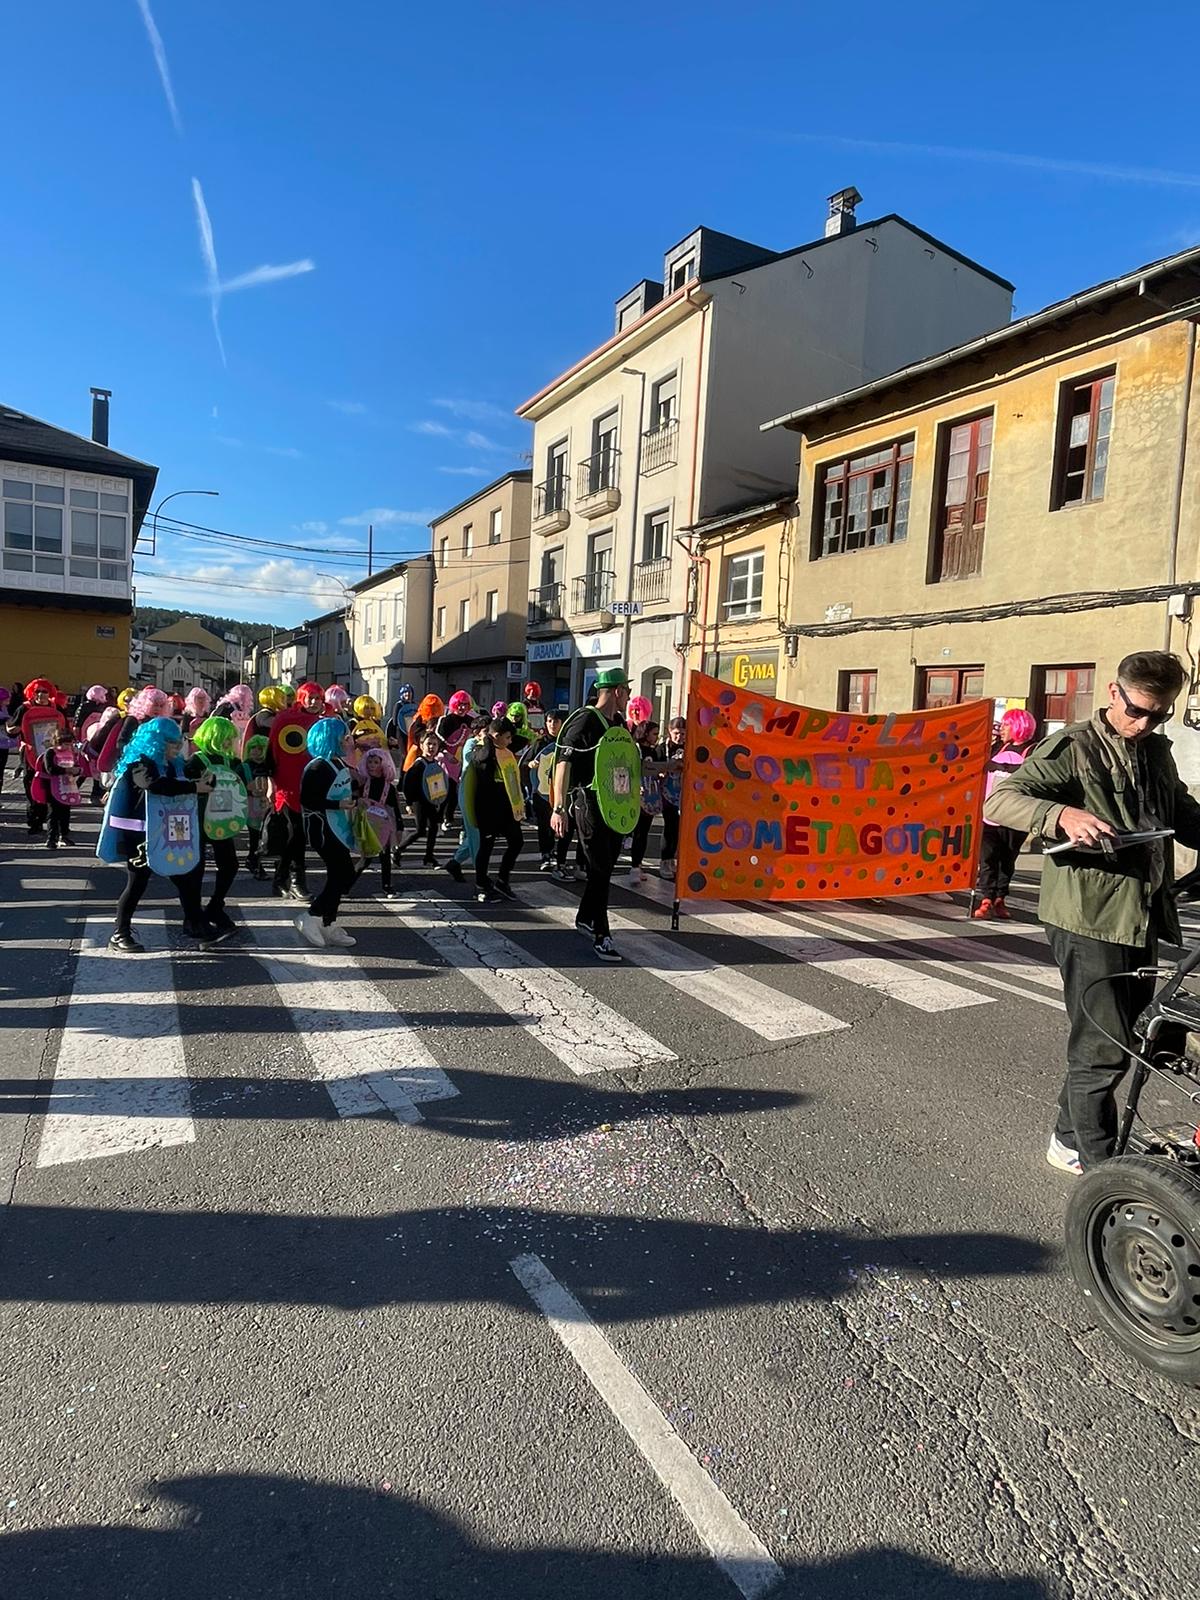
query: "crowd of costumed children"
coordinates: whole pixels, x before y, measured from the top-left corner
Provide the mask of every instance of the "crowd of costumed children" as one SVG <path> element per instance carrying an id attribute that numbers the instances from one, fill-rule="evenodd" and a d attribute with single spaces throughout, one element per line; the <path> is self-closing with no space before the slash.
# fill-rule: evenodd
<path id="1" fill-rule="evenodd" d="M 125 871 L 109 948 L 125 954 L 143 950 L 132 920 L 152 876 L 168 877 L 181 907 L 183 933 L 203 947 L 219 946 L 240 933 L 228 904 L 240 872 L 270 882 L 273 895 L 303 903 L 294 923 L 309 944 L 346 946 L 354 939 L 337 921 L 343 900 L 367 869 L 378 863 L 380 893 L 394 897 L 394 875 L 407 851 L 461 883 L 470 871 L 480 903 L 514 898 L 511 876 L 529 821 L 536 828 L 540 870 L 567 880 L 581 874 L 571 835 L 557 839 L 549 826 L 555 743 L 565 713 L 543 707 L 538 684 L 526 683 L 521 700 L 481 707 L 462 689 L 442 697 L 403 685 L 388 716 L 371 695 L 352 696 L 341 685 L 236 685 L 216 699 L 200 686 L 180 697 L 149 686 L 115 692 L 96 684 L 72 700 L 45 677 L 0 692 L 0 787 L 13 754 L 25 789 L 27 834 L 50 850 L 76 847 L 72 817 L 86 803 L 104 806 L 96 855 Z M 646 755 L 666 764 L 643 781 L 641 818 L 629 841 L 631 879 L 638 881 L 653 817 L 663 816 L 663 874 L 674 874 L 684 719 L 674 719 L 661 746 L 650 701 L 635 697 L 628 706 L 632 733 Z M 315 856 L 325 872 L 320 888 L 310 892 L 307 864 Z M 211 893 L 204 897 L 205 870 L 211 871 Z"/>

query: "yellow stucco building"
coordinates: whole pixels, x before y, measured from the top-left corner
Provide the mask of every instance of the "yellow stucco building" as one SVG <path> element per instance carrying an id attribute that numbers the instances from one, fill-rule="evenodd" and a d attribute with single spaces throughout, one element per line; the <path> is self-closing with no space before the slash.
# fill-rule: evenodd
<path id="1" fill-rule="evenodd" d="M 794 429 L 800 447 L 796 513 L 783 529 L 781 695 L 823 706 L 887 711 L 986 696 L 1030 706 L 1045 727 L 1091 714 L 1122 655 L 1138 648 L 1172 648 L 1186 659 L 1193 653 L 1191 614 L 1199 577 L 1197 499 L 1200 489 L 1195 318 L 1200 315 L 1200 250 L 1195 248 L 1103 284 L 967 344 L 765 425 Z"/>

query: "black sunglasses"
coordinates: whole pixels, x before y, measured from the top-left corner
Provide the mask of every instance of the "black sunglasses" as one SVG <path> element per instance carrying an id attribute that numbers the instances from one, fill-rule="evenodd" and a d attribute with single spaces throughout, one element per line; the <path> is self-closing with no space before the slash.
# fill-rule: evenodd
<path id="1" fill-rule="evenodd" d="M 1159 726 L 1170 719 L 1174 710 L 1174 706 L 1164 711 L 1157 711 L 1137 704 L 1131 701 L 1123 685 L 1118 681 L 1116 686 L 1121 697 L 1127 714 L 1136 720 L 1145 721 L 1149 727 Z"/>

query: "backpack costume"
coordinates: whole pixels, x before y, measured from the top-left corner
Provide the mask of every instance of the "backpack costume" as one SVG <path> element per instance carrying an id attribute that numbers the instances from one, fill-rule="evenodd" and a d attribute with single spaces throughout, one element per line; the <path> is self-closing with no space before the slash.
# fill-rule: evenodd
<path id="1" fill-rule="evenodd" d="M 233 764 L 232 752 L 238 740 L 238 730 L 231 719 L 213 716 L 205 719 L 197 728 L 194 735 L 195 757 L 214 777 L 214 785 L 207 797 L 203 810 L 203 831 L 208 838 L 219 841 L 236 837 L 247 827 L 249 806 L 246 786 L 240 773 Z"/>
<path id="2" fill-rule="evenodd" d="M 639 749 L 625 724 L 607 727 L 594 749 L 594 773 L 590 788 L 595 795 L 597 807 L 606 826 L 623 836 L 632 833 L 636 826 L 642 809 L 641 794 L 641 757 Z"/>

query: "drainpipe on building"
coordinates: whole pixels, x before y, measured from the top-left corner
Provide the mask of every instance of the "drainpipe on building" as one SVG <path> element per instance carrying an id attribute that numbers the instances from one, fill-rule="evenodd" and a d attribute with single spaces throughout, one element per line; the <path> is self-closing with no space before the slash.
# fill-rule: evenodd
<path id="1" fill-rule="evenodd" d="M 1190 418 L 1190 402 L 1194 376 L 1197 334 L 1196 321 L 1189 322 L 1188 346 L 1185 370 L 1183 405 L 1178 448 L 1176 481 L 1167 573 L 1167 582 L 1172 584 L 1176 583 L 1183 494 L 1187 459 Z M 1173 618 L 1168 598 L 1164 632 L 1164 649 L 1169 651 L 1171 647 Z"/>
<path id="2" fill-rule="evenodd" d="M 639 405 L 637 423 L 634 483 L 632 501 L 631 530 L 625 605 L 622 664 L 627 674 L 630 670 L 633 586 L 637 544 L 637 527 L 642 449 L 642 426 L 644 418 L 644 404 L 646 373 L 639 369 L 624 367 L 620 369 L 623 374 L 638 376 L 640 380 Z"/>

